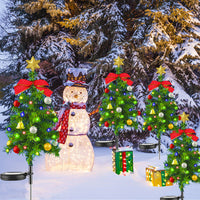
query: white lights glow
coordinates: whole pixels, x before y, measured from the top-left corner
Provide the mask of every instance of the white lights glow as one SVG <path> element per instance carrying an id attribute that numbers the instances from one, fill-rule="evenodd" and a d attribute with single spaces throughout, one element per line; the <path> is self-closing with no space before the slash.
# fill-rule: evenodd
<path id="1" fill-rule="evenodd" d="M 75 171 L 80 171 L 87 172 L 92 170 L 94 162 L 94 153 L 92 145 L 87 135 L 86 135 L 89 129 L 90 125 L 90 119 L 86 109 L 70 109 L 68 124 L 68 135 L 65 144 L 58 144 L 61 148 L 60 154 L 59 158 L 52 155 L 46 155 L 46 166 L 47 170 L 54 171 L 62 170 Z M 88 94 L 86 88 L 80 87 L 73 87 L 67 86 L 64 90 L 63 95 L 63 99 L 69 101 L 70 103 L 81 104 L 85 104 L 88 98 Z"/>

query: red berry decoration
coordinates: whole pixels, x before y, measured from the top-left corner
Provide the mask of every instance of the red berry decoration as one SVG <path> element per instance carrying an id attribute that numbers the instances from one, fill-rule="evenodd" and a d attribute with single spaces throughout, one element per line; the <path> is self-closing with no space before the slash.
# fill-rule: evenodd
<path id="1" fill-rule="evenodd" d="M 146 128 L 150 131 L 153 129 L 151 128 L 153 127 L 149 126 Z"/>
<path id="2" fill-rule="evenodd" d="M 178 116 L 178 120 L 181 120 L 181 116 Z"/>
<path id="3" fill-rule="evenodd" d="M 150 95 L 148 95 L 148 99 L 151 100 L 152 98 L 152 96 Z"/>
<path id="4" fill-rule="evenodd" d="M 136 111 L 138 112 L 138 116 L 142 115 L 141 114 L 141 111 Z"/>
<path id="5" fill-rule="evenodd" d="M 107 121 L 103 124 L 107 127 L 109 127 L 109 123 Z"/>
<path id="6" fill-rule="evenodd" d="M 172 177 L 170 177 L 169 181 L 173 183 L 174 182 L 174 178 Z"/>
<path id="7" fill-rule="evenodd" d="M 21 151 L 20 150 L 18 146 L 16 146 L 18 145 L 14 146 L 13 151 L 14 152 L 17 154 Z"/>
<path id="8" fill-rule="evenodd" d="M 16 107 L 19 107 L 20 106 L 20 102 L 17 100 L 15 100 L 13 104 L 15 108 Z"/>
<path id="9" fill-rule="evenodd" d="M 109 93 L 110 90 L 107 88 L 105 88 L 104 92 L 107 93 Z"/>
<path id="10" fill-rule="evenodd" d="M 170 149 L 173 149 L 175 147 L 174 144 L 170 144 Z"/>

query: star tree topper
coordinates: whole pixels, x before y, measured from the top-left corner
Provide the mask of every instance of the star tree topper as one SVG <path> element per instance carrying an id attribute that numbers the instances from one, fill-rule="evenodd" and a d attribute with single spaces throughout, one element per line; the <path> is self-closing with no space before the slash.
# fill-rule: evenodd
<path id="1" fill-rule="evenodd" d="M 165 72 L 165 67 L 160 66 L 159 68 L 155 68 L 157 69 L 157 73 L 159 73 L 161 75 L 167 72 Z"/>
<path id="2" fill-rule="evenodd" d="M 32 56 L 31 60 L 26 60 L 26 61 L 28 64 L 29 65 L 25 68 L 30 68 L 32 71 L 33 72 L 36 70 L 34 69 L 38 69 L 41 67 L 37 64 L 40 63 L 40 60 L 35 60 L 34 56 Z"/>
<path id="3" fill-rule="evenodd" d="M 125 65 L 123 63 L 124 59 L 123 59 L 118 56 L 117 59 L 114 59 L 115 63 L 114 61 L 114 65 L 117 65 L 119 68 L 121 65 Z"/>
<path id="4" fill-rule="evenodd" d="M 189 120 L 188 116 L 189 118 L 189 114 L 187 114 L 184 112 L 180 115 L 178 116 L 180 116 L 182 121 L 183 121 L 184 124 L 186 120 L 187 122 Z"/>

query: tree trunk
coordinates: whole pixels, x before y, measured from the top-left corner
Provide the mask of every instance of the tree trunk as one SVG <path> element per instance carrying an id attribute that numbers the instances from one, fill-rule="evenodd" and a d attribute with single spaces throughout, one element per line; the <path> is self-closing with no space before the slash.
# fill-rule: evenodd
<path id="1" fill-rule="evenodd" d="M 158 145 L 159 157 L 159 161 L 160 159 L 160 155 L 161 143 L 161 139 L 159 137 L 158 141 Z"/>
<path id="2" fill-rule="evenodd" d="M 32 181 L 33 183 L 32 178 L 33 172 L 32 165 L 29 165 L 29 173 L 28 171 L 29 175 L 29 179 L 30 189 L 30 200 L 32 200 Z"/>
<path id="3" fill-rule="evenodd" d="M 116 150 L 118 150 L 119 146 L 118 142 L 119 144 L 119 138 L 118 137 L 120 136 L 116 135 L 115 139 L 116 138 L 115 144 L 116 142 Z"/>
<path id="4" fill-rule="evenodd" d="M 183 195 L 184 191 L 182 189 L 181 192 L 181 200 L 184 200 L 184 196 Z"/>

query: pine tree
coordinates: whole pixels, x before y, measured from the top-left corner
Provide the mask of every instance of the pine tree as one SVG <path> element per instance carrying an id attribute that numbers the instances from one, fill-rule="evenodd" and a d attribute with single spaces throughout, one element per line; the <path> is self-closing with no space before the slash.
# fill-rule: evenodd
<path id="1" fill-rule="evenodd" d="M 158 80 L 158 81 L 153 80 L 149 86 L 148 85 L 149 91 L 152 91 L 150 95 L 148 95 L 147 103 L 145 113 L 143 114 L 144 120 L 144 127 L 143 129 L 147 128 L 150 131 L 152 131 L 156 133 L 159 143 L 158 142 L 159 148 L 159 159 L 160 157 L 160 143 L 161 135 L 167 131 L 168 130 L 174 130 L 176 126 L 177 120 L 178 122 L 178 117 L 176 114 L 178 107 L 175 102 L 174 99 L 174 95 L 173 93 L 174 89 L 171 84 L 170 81 L 163 81 L 165 71 L 165 67 L 159 66 L 161 67 L 157 68 L 157 73 L 159 73 Z"/>
<path id="2" fill-rule="evenodd" d="M 188 115 L 183 112 L 180 116 L 183 122 L 180 126 L 180 127 L 179 131 L 173 131 L 171 134 L 171 138 L 174 142 L 170 144 L 169 153 L 167 159 L 167 160 L 164 165 L 165 166 L 166 174 L 167 174 L 166 178 L 170 180 L 171 182 L 178 183 L 180 191 L 181 191 L 181 200 L 183 200 L 184 196 L 183 195 L 185 186 L 191 181 L 194 182 L 200 182 L 200 177 L 199 179 L 200 171 L 200 161 L 199 152 L 197 147 L 197 143 L 198 137 L 195 135 L 195 131 L 192 129 L 186 129 L 186 125 L 185 121 L 188 120 Z"/>
<path id="3" fill-rule="evenodd" d="M 36 68 L 39 68 L 38 61 L 33 58 L 27 61 L 28 65 L 27 68 L 31 68 L 32 72 L 29 72 L 29 80 L 21 79 L 15 87 L 14 87 L 16 95 L 19 94 L 18 98 L 14 102 L 11 111 L 10 123 L 7 128 L 7 132 L 6 133 L 9 139 L 6 146 L 5 150 L 8 154 L 12 150 L 18 154 L 25 154 L 26 159 L 29 166 L 33 166 L 33 160 L 35 156 L 39 156 L 41 151 L 43 151 L 46 153 L 54 153 L 57 157 L 59 154 L 59 149 L 57 141 L 59 133 L 53 129 L 54 124 L 58 121 L 56 114 L 52 109 L 51 103 L 52 101 L 50 97 L 53 92 L 47 88 L 48 85 L 46 81 L 42 80 L 37 80 L 37 74 L 35 71 Z"/>
<path id="4" fill-rule="evenodd" d="M 107 78 L 105 80 L 107 85 L 108 84 L 109 84 L 107 88 L 105 90 L 104 96 L 99 111 L 101 116 L 99 126 L 112 127 L 116 136 L 116 146 L 118 150 L 118 136 L 121 130 L 127 125 L 131 127 L 137 128 L 137 117 L 138 113 L 135 109 L 135 105 L 137 104 L 137 101 L 135 97 L 132 92 L 132 87 L 130 86 L 134 83 L 129 79 L 129 75 L 125 73 L 121 73 L 121 70 L 120 65 L 123 65 L 123 60 L 118 57 L 115 61 L 114 65 L 117 65 L 116 72 L 116 74 L 112 73 L 108 74 Z"/>
<path id="5" fill-rule="evenodd" d="M 61 97 L 60 87 L 66 79 L 66 67 L 74 67 L 77 65 L 74 59 L 74 52 L 70 45 L 63 40 L 68 34 L 62 31 L 61 27 L 56 21 L 60 21 L 63 16 L 70 16 L 69 12 L 65 7 L 65 2 L 59 0 L 55 1 L 41 0 L 34 1 L 30 0 L 9 0 L 7 7 L 8 12 L 7 12 L 5 20 L 5 31 L 6 31 L 0 39 L 0 50 L 9 53 L 9 65 L 3 73 L 8 77 L 12 78 L 11 84 L 6 86 L 3 88 L 4 96 L 0 102 L 1 105 L 8 107 L 8 110 L 4 111 L 2 115 L 10 115 L 10 108 L 12 107 L 12 103 L 14 99 L 14 95 L 12 92 L 13 85 L 15 85 L 20 78 L 28 78 L 28 70 L 26 68 L 25 58 L 29 58 L 33 55 L 42 61 L 41 63 L 46 62 L 51 63 L 51 71 L 53 71 L 57 74 L 55 76 L 59 82 L 48 80 L 49 75 L 46 73 L 38 73 L 42 78 L 47 80 L 50 84 L 51 89 L 57 90 L 53 93 L 60 97 L 56 98 L 53 97 L 53 105 L 58 104 L 63 101 L 58 101 Z M 2 127 L 4 130 L 6 123 L 10 122 L 8 117 L 3 124 Z"/>

